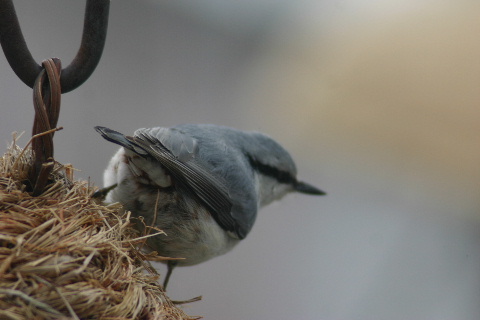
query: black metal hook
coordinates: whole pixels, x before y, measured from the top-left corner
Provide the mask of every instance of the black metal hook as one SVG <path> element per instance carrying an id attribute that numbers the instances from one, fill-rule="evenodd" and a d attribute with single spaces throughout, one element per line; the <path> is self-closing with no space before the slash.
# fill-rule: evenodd
<path id="1" fill-rule="evenodd" d="M 110 0 L 87 0 L 85 13 L 83 33 L 80 47 L 75 58 L 66 68 L 62 69 L 61 76 L 61 92 L 65 93 L 73 90 L 86 81 L 93 72 L 97 65 L 102 54 L 105 42 L 107 30 L 109 13 Z M 27 46 L 21 30 L 12 0 L 0 0 L 0 42 L 8 62 L 18 77 L 27 85 L 32 88 L 38 75 L 42 68 L 33 58 Z"/>

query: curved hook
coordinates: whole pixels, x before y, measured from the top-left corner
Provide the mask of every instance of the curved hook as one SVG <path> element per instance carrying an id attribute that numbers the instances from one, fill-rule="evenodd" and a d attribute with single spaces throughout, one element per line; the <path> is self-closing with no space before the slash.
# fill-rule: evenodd
<path id="1" fill-rule="evenodd" d="M 80 47 L 75 58 L 66 68 L 62 69 L 61 78 L 61 86 L 62 94 L 73 90 L 85 82 L 94 71 L 99 61 L 103 51 L 106 37 L 108 22 L 110 0 L 87 0 L 85 13 L 83 33 Z M 21 30 L 12 0 L 0 0 L 0 42 L 8 62 L 18 77 L 28 86 L 33 88 L 35 80 L 42 69 L 33 58 L 27 46 Z"/>

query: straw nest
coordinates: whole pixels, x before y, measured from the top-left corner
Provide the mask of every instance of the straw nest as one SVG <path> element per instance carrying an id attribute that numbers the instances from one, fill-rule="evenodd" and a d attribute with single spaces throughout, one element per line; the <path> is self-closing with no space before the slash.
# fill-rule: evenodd
<path id="1" fill-rule="evenodd" d="M 129 214 L 124 214 L 119 205 L 104 206 L 91 199 L 93 189 L 85 181 L 73 181 L 73 167 L 56 164 L 45 191 L 38 197 L 31 197 L 25 184 L 32 162 L 32 155 L 30 149 L 21 150 L 14 142 L 4 156 L 0 158 L 0 319 L 160 319 L 191 319 L 171 302 L 157 282 L 158 276 L 135 248 L 142 241 L 131 228 Z"/>

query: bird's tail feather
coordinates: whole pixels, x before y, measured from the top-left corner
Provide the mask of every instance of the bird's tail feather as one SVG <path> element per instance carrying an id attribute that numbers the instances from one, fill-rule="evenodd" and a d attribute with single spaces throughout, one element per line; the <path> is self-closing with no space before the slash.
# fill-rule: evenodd
<path id="1" fill-rule="evenodd" d="M 103 138 L 109 141 L 119 145 L 136 153 L 140 155 L 144 155 L 148 153 L 139 145 L 132 141 L 132 137 L 125 136 L 124 134 L 108 128 L 100 126 L 95 126 L 95 130 L 101 134 Z"/>

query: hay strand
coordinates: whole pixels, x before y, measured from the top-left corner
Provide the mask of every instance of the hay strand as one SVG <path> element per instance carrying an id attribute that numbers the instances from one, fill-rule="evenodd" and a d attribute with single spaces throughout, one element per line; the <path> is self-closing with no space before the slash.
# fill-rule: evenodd
<path id="1" fill-rule="evenodd" d="M 0 160 L 0 319 L 22 320 L 27 319 L 149 319 L 191 319 L 169 299 L 158 283 L 158 275 L 135 247 L 141 240 L 130 226 L 130 214 L 124 213 L 119 205 L 102 205 L 91 199 L 93 189 L 86 181 L 73 181 L 73 168 L 56 163 L 44 192 L 37 197 L 30 196 L 28 181 L 28 174 L 33 162 L 31 148 L 19 149 L 14 137 L 14 141 Z"/>

